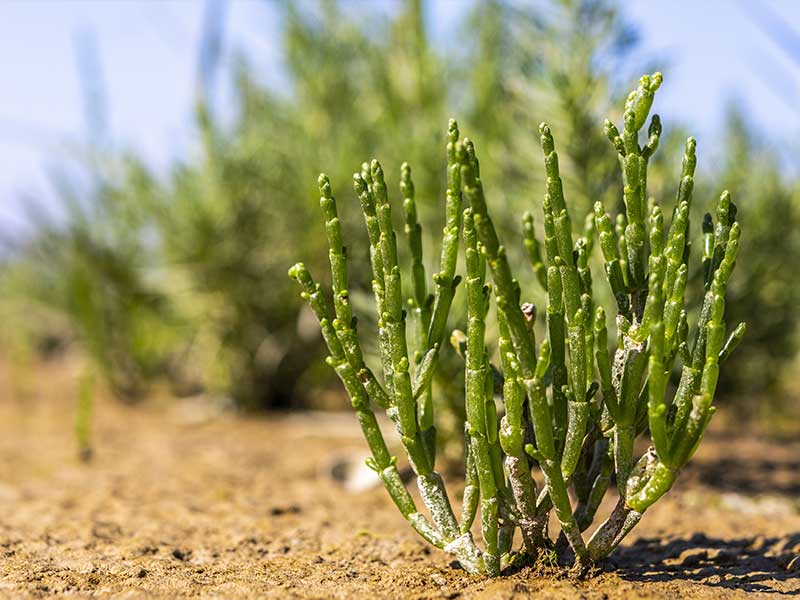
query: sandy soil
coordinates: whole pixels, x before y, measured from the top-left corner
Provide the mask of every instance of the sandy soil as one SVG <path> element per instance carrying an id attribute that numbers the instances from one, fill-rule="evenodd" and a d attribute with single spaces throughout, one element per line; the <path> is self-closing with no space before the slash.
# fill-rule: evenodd
<path id="1" fill-rule="evenodd" d="M 732 598 L 800 594 L 800 512 L 800 441 L 767 441 L 752 432 L 728 436 L 718 422 L 671 494 L 650 510 L 632 536 L 597 576 L 577 582 L 556 569 L 526 568 L 496 581 L 468 575 L 454 566 L 446 555 L 427 546 L 407 527 L 381 488 L 353 493 L 330 478 L 331 464 L 364 450 L 352 414 L 287 415 L 245 419 L 217 413 L 203 404 L 149 404 L 134 409 L 98 399 L 94 431 L 96 454 L 90 465 L 78 461 L 72 430 L 73 387 L 67 378 L 49 373 L 34 384 L 36 392 L 22 400 L 13 397 L 5 380 L 0 386 L 0 597 L 14 598 L 58 596 L 140 598 L 210 597 L 324 598 Z"/>

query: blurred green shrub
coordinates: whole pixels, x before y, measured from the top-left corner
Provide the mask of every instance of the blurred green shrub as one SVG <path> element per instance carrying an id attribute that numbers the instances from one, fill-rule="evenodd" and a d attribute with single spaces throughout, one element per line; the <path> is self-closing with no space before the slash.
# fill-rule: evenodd
<path id="1" fill-rule="evenodd" d="M 82 198 L 62 181 L 58 187 L 66 214 L 51 220 L 38 211 L 33 218 L 37 232 L 4 267 L 0 275 L 5 294 L 0 306 L 6 321 L 15 323 L 15 335 L 4 334 L 4 339 L 46 355 L 76 339 L 119 398 L 130 401 L 140 398 L 146 390 L 146 382 L 166 373 L 171 355 L 179 343 L 178 318 L 168 297 L 152 278 L 153 271 L 145 241 L 129 223 L 116 188 L 101 182 Z"/>
<path id="2" fill-rule="evenodd" d="M 531 158 L 539 155 L 535 126 L 544 119 L 562 133 L 565 193 L 581 213 L 599 198 L 609 209 L 620 208 L 618 164 L 608 149 L 601 120 L 621 104 L 616 82 L 651 66 L 629 63 L 637 35 L 613 2 L 600 0 L 552 0 L 531 5 L 500 1 L 447 5 L 456 34 L 435 47 L 428 37 L 423 1 L 410 0 L 386 13 L 334 2 L 281 4 L 285 84 L 279 91 L 262 84 L 244 57 L 235 70 L 234 121 L 225 124 L 201 101 L 196 112 L 197 152 L 158 177 L 136 156 L 115 157 L 99 167 L 101 184 L 83 193 L 62 188 L 66 218 L 39 221 L 37 233 L 0 272 L 7 295 L 0 304 L 6 316 L 21 315 L 26 324 L 14 331 L 14 339 L 40 348 L 60 339 L 77 339 L 117 394 L 124 398 L 140 397 L 154 381 L 164 379 L 181 395 L 203 389 L 228 396 L 243 409 L 317 404 L 329 380 L 328 370 L 318 368 L 322 343 L 284 275 L 298 249 L 323 261 L 310 269 L 324 273 L 324 241 L 316 229 L 316 176 L 324 167 L 338 187 L 334 196 L 357 203 L 348 181 L 364 160 L 378 155 L 386 169 L 391 195 L 399 201 L 398 181 L 401 159 L 412 164 L 421 223 L 441 223 L 444 186 L 441 124 L 455 114 L 482 148 L 481 173 L 503 197 L 494 199 L 496 225 L 508 240 L 519 234 L 524 210 L 538 210 L 544 190 L 541 169 L 531 167 Z M 798 184 L 782 175 L 770 153 L 734 118 L 722 149 L 725 165 L 698 179 L 699 193 L 716 195 L 715 182 L 725 180 L 749 226 L 737 281 L 731 289 L 732 320 L 752 323 L 724 389 L 733 400 L 749 401 L 749 395 L 775 390 L 795 352 L 795 312 L 800 288 L 774 258 L 779 249 L 785 261 L 800 258 L 797 237 Z M 349 247 L 355 304 L 369 298 L 368 246 Z M 674 166 L 654 161 L 650 168 L 650 188 L 662 200 L 674 194 Z M 444 359 L 436 400 L 452 406 L 438 414 L 456 414 L 464 408 L 451 400 L 462 397 Z M 662 146 L 681 138 L 680 124 L 666 123 Z M 364 224 L 344 218 L 347 239 L 362 239 L 351 230 Z M 465 313 L 460 293 L 453 309 L 453 327 Z M 519 262 L 525 254 L 520 235 L 509 255 Z M 702 214 L 693 218 L 696 248 Z M 426 246 L 438 225 L 424 230 Z"/>

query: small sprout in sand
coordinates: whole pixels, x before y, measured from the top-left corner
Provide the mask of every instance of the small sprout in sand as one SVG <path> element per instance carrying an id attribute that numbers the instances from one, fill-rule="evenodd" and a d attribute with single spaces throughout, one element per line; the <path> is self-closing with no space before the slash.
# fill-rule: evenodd
<path id="1" fill-rule="evenodd" d="M 696 160 L 694 138 L 687 139 L 677 197 L 667 228 L 661 207 L 646 195 L 648 161 L 657 148 L 662 124 L 654 114 L 642 145 L 641 134 L 662 78 L 660 73 L 643 77 L 626 101 L 622 132 L 609 120 L 604 127 L 622 168 L 624 212 L 613 218 L 599 201 L 590 215 L 579 220 L 584 236 L 575 238 L 561 177 L 554 138 L 546 123 L 538 127 L 547 178 L 542 219 L 544 243 L 537 242 L 533 216 L 523 216 L 524 244 L 539 284 L 548 294 L 544 311 L 526 302 L 489 214 L 474 143 L 460 137 L 454 120 L 448 128 L 445 218 L 439 261 L 429 293 L 410 167 L 404 163 L 401 173 L 405 235 L 412 266 L 410 277 L 401 275 L 398 245 L 383 168 L 375 159 L 353 178 L 369 238 L 383 381 L 365 364 L 350 303 L 347 253 L 328 177 L 319 176 L 320 202 L 330 249 L 334 311 L 302 262 L 289 270 L 318 318 L 334 367 L 349 395 L 372 455 L 367 464 L 377 473 L 400 512 L 424 539 L 456 557 L 467 571 L 495 576 L 514 561 L 557 554 L 581 571 L 608 556 L 670 486 L 695 451 L 714 411 L 712 404 L 721 365 L 745 333 L 741 323 L 726 337 L 725 290 L 736 261 L 740 229 L 729 193 L 722 193 L 714 218 L 706 216 L 701 271 L 705 286 L 702 309 L 691 337 L 684 297 L 689 273 L 689 218 Z M 450 341 L 465 362 L 466 480 L 459 519 L 435 465 L 437 452 L 430 384 L 447 336 L 447 317 L 462 276 L 456 273 L 460 248 L 465 258 L 466 329 L 452 333 Z M 395 424 L 429 516 L 423 515 L 405 487 L 376 420 L 374 408 L 385 410 Z M 609 323 L 590 269 L 590 253 L 599 247 L 617 316 Z M 613 478 L 620 495 L 610 516 L 586 536 Z M 493 309 L 498 326 L 494 349 L 486 344 L 487 317 Z M 635 456 L 635 439 L 648 434 L 650 447 L 642 456 Z M 560 527 L 559 544 L 546 531 L 553 511 Z M 538 344 L 534 332 L 538 311 L 547 334 Z M 482 547 L 470 532 L 479 512 Z M 681 372 L 675 393 L 667 392 L 671 372 Z M 407 319 L 412 321 L 414 347 L 407 341 Z M 520 529 L 521 547 L 513 548 L 514 530 Z M 500 395 L 504 411 L 499 419 L 495 396 Z"/>
<path id="2" fill-rule="evenodd" d="M 95 379 L 94 374 L 90 371 L 85 371 L 80 379 L 76 406 L 75 427 L 75 437 L 77 444 L 79 459 L 83 462 L 88 462 L 92 459 L 93 453 L 91 434 L 92 419 L 95 388 Z"/>

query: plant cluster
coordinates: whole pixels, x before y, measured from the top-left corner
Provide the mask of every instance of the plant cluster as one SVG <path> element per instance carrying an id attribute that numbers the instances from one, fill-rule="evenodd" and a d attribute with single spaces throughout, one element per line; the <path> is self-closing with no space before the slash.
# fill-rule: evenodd
<path id="1" fill-rule="evenodd" d="M 405 234 L 412 265 L 410 277 L 402 277 L 396 234 L 383 169 L 376 159 L 354 176 L 354 188 L 360 202 L 369 239 L 383 381 L 365 363 L 350 300 L 347 251 L 329 177 L 319 176 L 320 201 L 328 240 L 334 311 L 302 262 L 289 269 L 319 321 L 330 355 L 328 360 L 345 386 L 372 454 L 367 464 L 377 473 L 400 512 L 426 541 L 454 555 L 467 571 L 495 576 L 516 556 L 534 555 L 552 545 L 546 526 L 553 511 L 579 570 L 607 556 L 672 484 L 697 447 L 715 409 L 712 404 L 721 365 L 745 334 L 741 323 L 726 338 L 725 291 L 736 261 L 740 232 L 735 207 L 727 191 L 719 198 L 715 221 L 709 213 L 704 217 L 701 272 L 704 294 L 696 327 L 690 328 L 685 302 L 691 244 L 689 222 L 696 162 L 694 138 L 687 139 L 676 201 L 667 228 L 661 206 L 647 195 L 647 164 L 658 146 L 662 123 L 654 114 L 642 145 L 640 137 L 662 77 L 644 75 L 625 103 L 622 132 L 608 120 L 604 131 L 617 153 L 622 174 L 624 210 L 613 222 L 601 202 L 595 203 L 586 234 L 575 239 L 565 198 L 553 134 L 544 122 L 539 129 L 546 174 L 543 245 L 537 241 L 531 215 L 524 215 L 525 244 L 540 285 L 546 290 L 546 336 L 536 343 L 537 308 L 525 300 L 488 210 L 474 143 L 460 136 L 455 120 L 449 123 L 447 149 L 447 186 L 440 262 L 429 291 L 409 165 L 400 170 Z M 467 332 L 453 331 L 450 342 L 464 358 L 466 422 L 466 480 L 459 522 L 436 464 L 437 445 L 429 387 L 445 344 L 447 317 L 462 275 L 457 274 L 459 248 L 464 250 Z M 383 409 L 394 422 L 430 519 L 420 512 L 403 483 L 378 424 L 373 407 Z M 596 299 L 589 255 L 599 246 L 616 311 L 613 355 L 605 310 Z M 620 497 L 611 514 L 584 539 L 614 478 Z M 496 349 L 486 345 L 486 324 L 493 307 L 497 323 Z M 483 548 L 479 549 L 470 532 L 479 510 Z M 642 456 L 635 456 L 635 439 L 648 434 L 650 447 Z M 681 373 L 675 393 L 667 392 L 672 371 Z M 512 550 L 513 532 L 519 528 L 523 548 Z"/>

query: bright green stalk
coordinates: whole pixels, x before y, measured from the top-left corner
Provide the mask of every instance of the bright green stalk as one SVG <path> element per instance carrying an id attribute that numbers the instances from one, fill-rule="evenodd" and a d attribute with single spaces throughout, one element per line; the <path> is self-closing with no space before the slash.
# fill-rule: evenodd
<path id="1" fill-rule="evenodd" d="M 668 295 L 672 289 L 678 269 L 683 262 L 686 251 L 686 238 L 688 231 L 688 222 L 694 184 L 694 175 L 696 164 L 696 140 L 691 136 L 686 142 L 682 165 L 682 173 L 677 194 L 676 203 L 669 232 L 665 254 L 667 258 L 667 267 L 664 287 L 665 291 Z"/>
<path id="2" fill-rule="evenodd" d="M 555 266 L 550 266 L 548 270 L 548 296 L 547 319 L 551 356 L 551 367 L 553 402 L 555 425 L 554 435 L 559 442 L 563 440 L 567 430 L 568 418 L 568 405 L 564 390 L 568 380 L 566 365 L 565 332 L 565 325 L 560 270 Z"/>
<path id="3" fill-rule="evenodd" d="M 488 213 L 473 145 L 468 139 L 459 148 L 459 159 L 462 165 L 462 190 L 473 211 L 478 236 L 485 249 L 488 264 L 492 272 L 498 308 L 503 312 L 508 324 L 524 384 L 528 393 L 537 446 L 535 452 L 541 458 L 540 465 L 544 473 L 548 491 L 562 527 L 577 557 L 586 557 L 586 549 L 573 514 L 566 486 L 564 482 L 554 443 L 550 410 L 541 382 L 536 376 L 536 361 L 533 339 L 527 327 L 519 304 L 516 281 L 512 277 L 505 250 L 500 244 L 494 227 Z"/>
<path id="4" fill-rule="evenodd" d="M 633 444 L 636 431 L 636 424 L 637 404 L 642 384 L 642 379 L 647 366 L 647 356 L 644 343 L 628 335 L 622 334 L 622 347 L 618 349 L 615 355 L 612 371 L 612 380 L 620 382 L 615 390 L 618 407 L 618 416 L 615 420 L 615 425 L 613 435 L 613 446 L 617 479 L 620 490 L 624 491 L 628 476 L 633 465 Z"/>
<path id="5" fill-rule="evenodd" d="M 586 380 L 584 388 L 586 389 L 586 401 L 589 401 L 596 392 L 598 384 L 595 380 L 593 365 L 594 357 L 594 347 L 595 343 L 592 319 L 594 304 L 591 294 L 582 294 L 581 299 L 581 307 L 585 342 L 584 346 L 585 362 L 585 372 Z M 592 393 L 593 385 L 595 391 Z"/>
<path id="6" fill-rule="evenodd" d="M 320 174 L 318 181 L 320 196 L 320 206 L 324 215 L 326 232 L 329 246 L 329 257 L 331 269 L 334 305 L 336 317 L 333 323 L 343 347 L 347 359 L 361 380 L 371 400 L 383 409 L 388 408 L 390 403 L 389 397 L 372 372 L 365 364 L 362 351 L 357 336 L 356 327 L 349 300 L 349 284 L 346 249 L 343 245 L 341 226 L 337 212 L 336 203 L 331 193 L 330 181 L 325 174 Z"/>
<path id="7" fill-rule="evenodd" d="M 377 217 L 375 199 L 371 189 L 371 176 L 368 163 L 364 163 L 361 174 L 357 173 L 353 174 L 353 181 L 354 189 L 359 199 L 368 235 L 370 247 L 370 256 L 373 275 L 372 285 L 377 315 L 380 324 L 384 312 L 385 300 L 385 287 L 383 261 L 380 248 L 381 235 Z M 392 360 L 388 332 L 385 328 L 379 327 L 378 337 L 381 361 L 384 375 L 384 382 L 389 395 L 390 402 L 394 403 L 393 371 Z"/>
<path id="8" fill-rule="evenodd" d="M 567 400 L 563 390 L 567 383 L 566 354 L 565 343 L 566 337 L 563 293 L 561 273 L 557 265 L 559 253 L 554 220 L 552 202 L 549 193 L 544 198 L 543 202 L 545 237 L 545 245 L 549 266 L 547 270 L 548 291 L 547 324 L 551 351 L 553 408 L 555 421 L 554 434 L 557 444 L 561 444 L 566 434 L 568 415 Z"/>
<path id="9" fill-rule="evenodd" d="M 477 514 L 478 504 L 480 500 L 480 489 L 478 475 L 475 462 L 474 451 L 470 442 L 469 423 L 465 422 L 465 462 L 465 485 L 463 493 L 460 530 L 462 534 L 469 534 Z"/>
<path id="10" fill-rule="evenodd" d="M 425 475 L 431 472 L 432 468 L 430 457 L 426 455 L 422 440 L 417 428 L 416 405 L 413 396 L 409 365 L 405 326 L 405 311 L 403 310 L 401 281 L 395 233 L 392 226 L 391 208 L 389 203 L 382 169 L 378 161 L 373 160 L 371 164 L 372 187 L 375 200 L 375 207 L 380 234 L 379 245 L 383 269 L 384 291 L 384 312 L 380 315 L 379 328 L 384 331 L 392 373 L 392 387 L 394 391 L 393 409 L 396 410 L 396 421 L 401 437 L 409 452 L 409 456 L 416 473 Z"/>
<path id="11" fill-rule="evenodd" d="M 493 224 L 488 213 L 478 172 L 478 164 L 472 144 L 468 139 L 457 148 L 461 165 L 462 193 L 471 206 L 476 229 L 479 239 L 485 250 L 488 265 L 491 269 L 495 286 L 495 297 L 499 309 L 504 312 L 526 388 L 532 380 L 536 364 L 536 357 L 533 339 L 519 305 L 517 281 L 512 276 L 505 249 L 500 243 Z M 549 406 L 540 402 L 538 424 L 534 424 L 540 451 L 546 456 L 555 458 L 555 448 L 553 444 L 550 423 Z"/>
<path id="12" fill-rule="evenodd" d="M 686 315 L 683 311 L 685 291 L 688 277 L 688 266 L 682 263 L 678 269 L 672 290 L 664 309 L 663 322 L 664 320 L 665 351 L 669 357 L 674 357 L 677 350 L 677 346 L 679 342 L 679 326 L 681 319 L 681 314 Z M 665 280 L 664 288 L 666 291 L 667 285 Z M 666 366 L 672 362 L 664 364 Z"/>
<path id="13" fill-rule="evenodd" d="M 405 231 L 412 260 L 412 274 L 413 294 L 409 302 L 418 318 L 418 328 L 422 331 L 417 335 L 421 345 L 427 343 L 427 331 L 430 322 L 433 297 L 427 293 L 426 276 L 423 260 L 422 237 L 422 229 L 417 219 L 417 211 L 415 197 L 415 189 L 411 175 L 411 166 L 407 163 L 402 163 L 401 170 L 400 190 L 403 196 L 403 205 L 405 221 Z"/>
<path id="14" fill-rule="evenodd" d="M 455 155 L 455 144 L 459 136 L 457 123 L 451 119 L 448 126 L 448 141 L 446 149 L 448 165 L 447 172 L 447 186 L 445 208 L 445 225 L 442 242 L 439 271 L 432 276 L 436 287 L 431 315 L 425 314 L 425 319 L 428 323 L 426 350 L 431 351 L 441 347 L 445 335 L 448 316 L 454 295 L 461 278 L 455 274 L 457 262 L 460 230 L 461 208 L 460 172 Z M 435 432 L 433 416 L 433 405 L 431 392 L 422 395 L 419 405 L 419 423 L 425 445 L 431 460 L 435 461 Z"/>
<path id="15" fill-rule="evenodd" d="M 431 306 L 434 298 L 427 293 L 422 244 L 422 230 L 417 220 L 414 185 L 411 176 L 411 169 L 408 163 L 401 165 L 401 177 L 400 186 L 403 197 L 403 205 L 405 220 L 405 231 L 412 259 L 412 283 L 413 293 L 408 302 L 415 317 L 417 348 L 414 354 L 416 373 L 412 394 L 417 402 L 417 418 L 427 452 L 432 463 L 435 461 L 435 433 L 433 419 L 433 404 L 430 386 L 436 366 L 439 343 L 434 344 L 432 348 L 427 348 L 427 333 L 431 319 Z"/>
<path id="16" fill-rule="evenodd" d="M 632 281 L 628 262 L 628 248 L 625 233 L 627 225 L 626 217 L 624 213 L 619 213 L 616 218 L 615 225 L 615 230 L 618 247 L 617 253 L 620 261 L 620 265 L 623 275 L 623 279 L 626 289 L 632 287 Z"/>
<path id="17" fill-rule="evenodd" d="M 663 293 L 663 261 L 658 262 L 662 268 L 650 273 L 648 307 L 653 307 L 648 315 L 650 320 L 649 329 L 649 353 L 648 404 L 649 425 L 654 448 L 658 456 L 663 460 L 669 453 L 669 438 L 667 430 L 667 407 L 665 403 L 665 397 L 668 374 L 665 370 L 665 335 Z"/>
<path id="18" fill-rule="evenodd" d="M 585 378 L 584 391 L 589 389 L 594 381 L 594 375 L 592 367 L 594 348 L 594 333 L 592 320 L 594 312 L 594 306 L 591 270 L 589 266 L 589 245 L 586 238 L 582 237 L 576 243 L 577 262 L 576 261 L 581 293 L 580 300 L 582 315 L 584 342 L 584 351 L 585 357 L 584 362 Z M 576 391 L 576 396 L 580 395 Z"/>
<path id="19" fill-rule="evenodd" d="M 369 183 L 362 172 L 353 174 L 353 186 L 360 201 L 370 244 L 370 256 L 374 279 L 373 288 L 376 298 L 376 305 L 379 311 L 379 318 L 383 305 L 384 285 L 382 257 L 380 250 L 380 229 L 378 223 L 375 202 L 371 189 L 371 175 Z M 365 174 L 369 174 L 368 167 Z"/>
<path id="20" fill-rule="evenodd" d="M 402 514 L 419 534 L 430 543 L 440 548 L 444 548 L 445 542 L 442 536 L 415 507 L 413 500 L 403 484 L 396 466 L 396 458 L 390 455 L 374 414 L 370 408 L 368 395 L 352 366 L 348 362 L 342 345 L 332 323 L 332 316 L 322 295 L 321 287 L 313 281 L 307 269 L 301 262 L 290 268 L 289 275 L 299 283 L 303 290 L 302 295 L 318 318 L 329 353 L 328 363 L 336 372 L 345 387 L 372 455 L 367 464 L 378 474 L 392 499 Z"/>
<path id="21" fill-rule="evenodd" d="M 428 334 L 428 349 L 437 344 L 441 346 L 446 330 L 447 318 L 455 291 L 461 279 L 455 273 L 457 262 L 462 200 L 460 169 L 456 156 L 456 145 L 459 135 L 458 126 L 455 120 L 451 119 L 448 128 L 447 159 L 447 184 L 445 209 L 446 217 L 439 270 L 433 277 L 436 288 L 433 313 Z"/>
<path id="22" fill-rule="evenodd" d="M 402 307 L 402 287 L 397 256 L 396 238 L 392 223 L 391 212 L 382 169 L 378 160 L 373 160 L 370 166 L 380 235 L 380 245 L 385 286 L 384 312 L 378 327 L 386 330 L 393 375 L 394 402 L 392 410 L 403 444 L 406 449 L 411 465 L 415 472 L 422 497 L 431 512 L 434 521 L 447 542 L 456 541 L 460 532 L 440 475 L 433 470 L 433 456 L 429 446 L 427 446 L 417 425 L 417 414 L 409 371 L 409 364 L 405 330 L 405 312 Z"/>
<path id="23" fill-rule="evenodd" d="M 648 129 L 648 139 L 645 146 L 642 148 L 641 153 L 642 157 L 647 161 L 655 152 L 658 147 L 660 136 L 662 132 L 662 127 L 660 117 L 656 114 L 651 118 L 651 123 Z"/>
<path id="24" fill-rule="evenodd" d="M 579 459 L 588 420 L 590 407 L 586 397 L 586 346 L 583 311 L 578 309 L 569 328 L 570 365 L 571 369 L 570 377 L 571 383 L 568 405 L 568 424 L 564 449 L 561 461 L 561 467 L 564 479 L 568 479 L 572 474 Z"/>
<path id="25" fill-rule="evenodd" d="M 502 420 L 500 431 L 500 438 L 504 451 L 511 456 L 524 456 L 523 404 L 525 397 L 524 387 L 519 377 L 519 368 L 517 364 L 507 323 L 502 312 L 498 312 L 499 342 L 499 350 L 504 377 L 503 396 L 506 412 Z"/>
<path id="26" fill-rule="evenodd" d="M 524 244 L 527 251 L 530 263 L 539 283 L 546 292 L 547 290 L 547 270 L 542 260 L 541 252 L 539 243 L 535 236 L 533 217 L 530 212 L 526 212 L 523 216 L 523 222 Z"/>
<path id="27" fill-rule="evenodd" d="M 547 195 L 552 203 L 552 212 L 554 221 L 558 255 L 562 261 L 558 265 L 561 276 L 567 322 L 571 322 L 580 307 L 580 288 L 578 280 L 578 274 L 573 259 L 572 227 L 563 192 L 563 186 L 560 175 L 558 159 L 553 137 L 549 127 L 546 123 L 542 123 L 539 127 L 541 145 L 544 155 L 547 178 Z"/>
<path id="28" fill-rule="evenodd" d="M 646 250 L 646 237 L 644 224 L 646 205 L 646 169 L 647 157 L 643 156 L 638 143 L 638 132 L 644 124 L 653 101 L 654 93 L 661 86 L 662 77 L 660 73 L 656 73 L 652 76 L 645 75 L 640 79 L 639 86 L 628 98 L 623 116 L 624 128 L 622 135 L 625 153 L 621 158 L 627 225 L 625 229 L 625 237 L 627 248 L 628 268 L 632 278 L 631 287 L 637 288 L 645 284 Z"/>
<path id="29" fill-rule="evenodd" d="M 618 254 L 618 246 L 612 223 L 599 200 L 594 206 L 595 224 L 602 253 L 604 258 L 606 275 L 621 313 L 626 314 L 629 308 L 625 280 L 623 273 L 623 265 Z"/>
<path id="30" fill-rule="evenodd" d="M 717 211 L 717 222 L 714 231 L 714 247 L 711 266 L 709 274 L 711 278 L 722 261 L 725 254 L 732 225 L 735 221 L 737 210 L 736 205 L 732 203 L 729 192 L 727 190 L 722 193 L 719 201 Z"/>
<path id="31" fill-rule="evenodd" d="M 605 405 L 614 421 L 621 419 L 616 390 L 613 384 L 611 364 L 608 349 L 607 333 L 605 312 L 602 307 L 598 306 L 595 312 L 594 328 L 595 338 L 595 358 L 600 378 L 602 394 Z"/>
<path id="32" fill-rule="evenodd" d="M 492 375 L 485 358 L 486 352 L 484 338 L 485 332 L 484 277 L 472 212 L 469 208 L 464 213 L 464 239 L 466 262 L 467 317 L 468 317 L 465 384 L 467 420 L 469 424 L 469 441 L 474 458 L 480 487 L 482 531 L 485 544 L 484 563 L 489 574 L 496 577 L 500 571 L 500 555 L 498 545 L 498 516 L 499 500 L 497 492 L 497 484 L 490 454 L 491 435 L 490 416 L 494 417 L 493 404 L 490 411 L 486 401 L 486 386 Z M 496 421 L 493 428 L 496 433 Z"/>
<path id="33" fill-rule="evenodd" d="M 550 266 L 554 266 L 555 261 L 559 254 L 558 244 L 556 236 L 555 222 L 553 212 L 552 201 L 548 193 L 543 197 L 544 227 L 544 243 L 546 254 L 547 262 Z"/>
<path id="34" fill-rule="evenodd" d="M 741 342 L 746 332 L 746 323 L 740 322 L 730 335 L 719 354 L 719 363 L 723 364 Z"/>
<path id="35" fill-rule="evenodd" d="M 506 455 L 505 464 L 516 508 L 519 515 L 518 522 L 527 551 L 534 552 L 539 541 L 540 533 L 537 529 L 536 518 L 536 501 L 537 493 L 536 484 L 531 475 L 530 468 L 524 449 L 524 409 L 525 391 L 520 375 L 507 322 L 502 311 L 498 311 L 499 349 L 504 376 L 503 396 L 506 412 L 502 419 L 500 429 L 500 442 Z M 540 350 L 539 364 L 547 365 L 549 353 L 546 347 L 544 351 Z"/>

